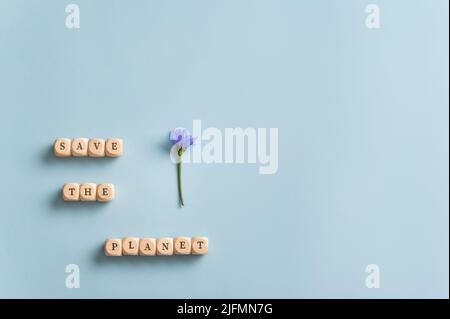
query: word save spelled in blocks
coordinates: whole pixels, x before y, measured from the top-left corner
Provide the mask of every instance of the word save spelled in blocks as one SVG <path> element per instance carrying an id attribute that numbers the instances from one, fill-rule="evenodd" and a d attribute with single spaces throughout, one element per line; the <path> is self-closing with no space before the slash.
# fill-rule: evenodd
<path id="1" fill-rule="evenodd" d="M 165 237 L 157 239 L 153 238 L 144 238 L 128 237 L 121 239 L 107 239 L 104 246 L 104 252 L 106 256 L 148 256 L 157 256 L 188 255 L 203 255 L 208 253 L 208 237 L 194 237 L 192 238 L 183 236 L 175 238 Z"/>
<path id="2" fill-rule="evenodd" d="M 98 184 L 92 183 L 85 183 L 81 184 L 77 183 L 65 183 L 62 189 L 62 196 L 64 201 L 94 201 L 105 202 L 112 201 L 115 197 L 115 189 L 113 184 L 107 183 Z"/>
<path id="3" fill-rule="evenodd" d="M 100 138 L 93 138 L 89 139 L 85 138 L 76 138 L 72 139 L 64 138 L 59 138 L 55 140 L 53 149 L 56 157 L 92 157 L 96 158 L 105 157 L 120 157 L 123 153 L 123 140 L 119 138 L 110 138 L 105 140 Z"/>

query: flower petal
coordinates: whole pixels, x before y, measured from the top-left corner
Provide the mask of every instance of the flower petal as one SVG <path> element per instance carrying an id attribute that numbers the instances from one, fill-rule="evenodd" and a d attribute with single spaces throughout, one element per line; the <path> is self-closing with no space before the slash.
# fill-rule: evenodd
<path id="1" fill-rule="evenodd" d="M 190 146 L 195 144 L 195 139 L 191 134 L 186 128 L 174 128 L 170 133 L 170 141 L 174 144 L 178 145 L 181 149 L 185 150 L 190 147 Z"/>
<path id="2" fill-rule="evenodd" d="M 186 138 L 186 135 L 190 135 L 189 131 L 185 128 L 174 128 L 170 133 L 170 141 L 174 144 L 175 144 Z"/>

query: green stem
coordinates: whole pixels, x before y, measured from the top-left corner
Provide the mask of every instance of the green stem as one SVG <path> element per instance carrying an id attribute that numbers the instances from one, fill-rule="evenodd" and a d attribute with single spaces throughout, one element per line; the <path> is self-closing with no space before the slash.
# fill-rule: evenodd
<path id="1" fill-rule="evenodd" d="M 179 194 L 180 206 L 184 206 L 184 202 L 183 198 L 182 189 L 181 170 L 181 160 L 178 164 L 177 162 L 177 167 L 178 185 L 178 190 Z"/>

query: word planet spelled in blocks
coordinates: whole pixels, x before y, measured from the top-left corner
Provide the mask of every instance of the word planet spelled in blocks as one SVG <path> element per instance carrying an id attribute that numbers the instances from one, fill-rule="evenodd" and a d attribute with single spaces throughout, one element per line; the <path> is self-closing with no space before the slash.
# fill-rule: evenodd
<path id="1" fill-rule="evenodd" d="M 65 183 L 62 189 L 62 196 L 64 201 L 94 201 L 105 202 L 112 201 L 115 197 L 115 189 L 113 184 L 107 183 L 98 184 L 92 183 Z"/>
<path id="2" fill-rule="evenodd" d="M 106 256 L 154 256 L 191 255 L 203 255 L 208 253 L 208 237 L 194 237 L 192 238 L 183 236 L 175 238 L 165 237 L 157 239 L 153 238 L 146 238 L 128 237 L 121 239 L 108 239 L 105 241 L 104 250 Z"/>
<path id="3" fill-rule="evenodd" d="M 123 140 L 119 138 L 111 138 L 107 139 L 95 138 L 87 139 L 89 138 L 76 138 L 72 139 L 64 138 L 59 138 L 55 140 L 53 148 L 55 156 L 60 157 L 92 157 L 96 158 L 105 157 L 120 157 L 123 153 Z"/>

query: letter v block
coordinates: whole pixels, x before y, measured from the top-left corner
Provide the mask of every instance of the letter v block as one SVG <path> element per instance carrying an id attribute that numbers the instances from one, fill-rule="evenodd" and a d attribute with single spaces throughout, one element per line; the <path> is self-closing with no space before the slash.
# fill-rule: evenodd
<path id="1" fill-rule="evenodd" d="M 97 138 L 93 138 L 89 140 L 88 145 L 88 155 L 91 157 L 104 157 L 105 155 L 105 140 L 103 139 Z"/>

